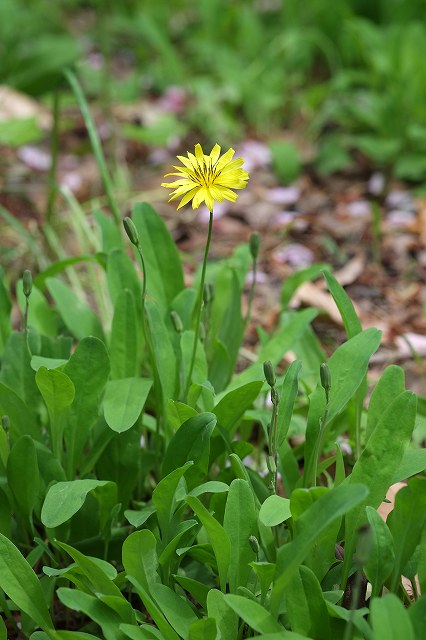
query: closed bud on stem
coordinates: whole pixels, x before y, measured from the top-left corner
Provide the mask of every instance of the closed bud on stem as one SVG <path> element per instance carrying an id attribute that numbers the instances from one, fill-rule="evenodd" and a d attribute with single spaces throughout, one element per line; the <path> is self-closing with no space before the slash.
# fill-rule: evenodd
<path id="1" fill-rule="evenodd" d="M 274 370 L 272 363 L 269 360 L 264 362 L 263 367 L 265 377 L 267 382 L 271 387 L 275 386 L 276 380 Z"/>
<path id="2" fill-rule="evenodd" d="M 200 341 L 204 343 L 205 341 L 206 336 L 206 332 L 205 327 L 203 323 L 200 323 L 199 328 L 199 337 Z"/>
<path id="3" fill-rule="evenodd" d="M 260 244 L 260 237 L 259 233 L 255 232 L 250 235 L 249 244 L 250 252 L 253 260 L 256 260 L 258 256 L 259 252 Z"/>
<path id="4" fill-rule="evenodd" d="M 3 415 L 1 419 L 1 423 L 4 430 L 7 434 L 9 432 L 10 422 L 9 416 L 7 415 Z"/>
<path id="5" fill-rule="evenodd" d="M 203 294 L 203 301 L 205 305 L 209 304 L 213 299 L 213 288 L 212 284 L 208 283 L 204 283 Z"/>
<path id="6" fill-rule="evenodd" d="M 248 541 L 251 548 L 256 555 L 256 556 L 259 554 L 260 546 L 258 541 L 256 537 L 252 535 L 252 536 L 249 537 Z"/>
<path id="7" fill-rule="evenodd" d="M 327 363 L 322 363 L 320 367 L 320 376 L 321 384 L 324 389 L 327 393 L 330 391 L 331 387 L 331 374 L 328 366 Z"/>
<path id="8" fill-rule="evenodd" d="M 173 323 L 175 329 L 177 333 L 181 333 L 184 331 L 184 327 L 181 318 L 178 313 L 174 310 L 170 311 L 170 316 Z"/>
<path id="9" fill-rule="evenodd" d="M 27 298 L 31 295 L 32 289 L 32 274 L 30 270 L 25 270 L 23 274 L 23 290 L 24 294 Z"/>
<path id="10" fill-rule="evenodd" d="M 136 246 L 140 245 L 140 240 L 138 232 L 131 218 L 126 216 L 123 221 L 123 225 L 127 235 L 131 243 Z"/>

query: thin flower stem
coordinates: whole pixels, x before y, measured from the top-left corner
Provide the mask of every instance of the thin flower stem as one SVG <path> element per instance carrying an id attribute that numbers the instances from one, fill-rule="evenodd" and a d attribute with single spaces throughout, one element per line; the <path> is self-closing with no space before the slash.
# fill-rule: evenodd
<path id="1" fill-rule="evenodd" d="M 252 265 L 252 281 L 249 294 L 249 298 L 247 312 L 244 321 L 244 329 L 246 328 L 250 320 L 252 311 L 252 307 L 254 298 L 256 284 L 257 274 L 257 259 L 254 257 Z"/>
<path id="2" fill-rule="evenodd" d="M 311 481 L 312 486 L 316 486 L 318 469 L 319 458 L 324 444 L 324 440 L 326 425 L 328 418 L 329 412 L 330 396 L 329 391 L 325 390 L 326 400 L 326 405 L 324 413 L 320 421 L 320 429 L 315 449 L 312 482 Z"/>
<path id="3" fill-rule="evenodd" d="M 113 193 L 112 181 L 107 167 L 100 140 L 99 135 L 97 131 L 85 97 L 81 86 L 74 73 L 67 69 L 64 73 L 74 93 L 83 116 L 97 164 L 100 172 L 102 181 L 107 197 L 108 202 L 115 222 L 117 226 L 121 226 L 121 215 Z"/>
<path id="4" fill-rule="evenodd" d="M 199 292 L 197 300 L 197 311 L 193 349 L 185 389 L 184 398 L 187 399 L 187 397 L 190 385 L 195 362 L 199 336 L 201 317 L 203 302 L 203 294 L 206 270 L 207 262 L 211 239 L 213 222 L 213 210 L 211 210 L 209 220 L 208 234 L 205 248 Z"/>
<path id="5" fill-rule="evenodd" d="M 271 398 L 273 406 L 272 412 L 272 416 L 269 431 L 269 441 L 268 445 L 269 455 L 269 465 L 272 475 L 270 489 L 271 494 L 277 494 L 277 473 L 278 451 L 278 422 L 277 424 L 278 412 L 279 396 L 275 386 L 275 385 L 271 387 Z"/>

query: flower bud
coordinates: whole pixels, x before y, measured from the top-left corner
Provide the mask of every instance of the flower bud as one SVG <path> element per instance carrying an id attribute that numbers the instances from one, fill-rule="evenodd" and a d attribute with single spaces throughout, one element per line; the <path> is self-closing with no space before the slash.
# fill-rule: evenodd
<path id="1" fill-rule="evenodd" d="M 209 304 L 213 299 L 213 285 L 210 283 L 206 283 L 204 284 L 203 293 L 203 301 L 205 305 Z"/>
<path id="2" fill-rule="evenodd" d="M 3 415 L 1 418 L 1 423 L 4 430 L 7 434 L 9 432 L 10 424 L 10 420 L 8 415 Z"/>
<path id="3" fill-rule="evenodd" d="M 256 260 L 258 256 L 260 245 L 260 237 L 259 233 L 255 232 L 250 235 L 249 244 L 250 252 L 253 259 L 254 260 Z"/>
<path id="4" fill-rule="evenodd" d="M 322 363 L 320 367 L 320 376 L 321 384 L 325 391 L 329 392 L 331 388 L 331 374 L 328 366 L 327 363 Z"/>
<path id="5" fill-rule="evenodd" d="M 140 240 L 138 232 L 131 218 L 126 216 L 123 221 L 123 225 L 127 235 L 131 243 L 136 246 L 140 245 Z"/>
<path id="6" fill-rule="evenodd" d="M 174 310 L 170 311 L 170 316 L 173 323 L 175 329 L 177 333 L 181 333 L 184 331 L 184 327 L 181 318 L 178 313 Z"/>
<path id="7" fill-rule="evenodd" d="M 27 298 L 31 295 L 32 289 L 32 274 L 30 270 L 25 270 L 23 274 L 23 290 L 24 294 Z"/>
<path id="8" fill-rule="evenodd" d="M 258 542 L 257 538 L 253 535 L 251 535 L 248 540 L 250 546 L 253 551 L 256 555 L 257 556 L 259 552 L 260 548 L 259 542 Z"/>
<path id="9" fill-rule="evenodd" d="M 274 370 L 272 363 L 268 360 L 269 361 L 264 362 L 263 367 L 265 377 L 267 382 L 271 387 L 275 386 L 276 380 Z"/>

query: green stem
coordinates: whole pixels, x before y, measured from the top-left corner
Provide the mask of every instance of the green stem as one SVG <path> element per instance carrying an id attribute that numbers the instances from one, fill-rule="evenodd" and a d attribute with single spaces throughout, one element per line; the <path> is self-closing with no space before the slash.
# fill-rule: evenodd
<path id="1" fill-rule="evenodd" d="M 208 233 L 204 254 L 199 292 L 197 300 L 197 310 L 195 330 L 194 340 L 192 354 L 185 389 L 184 398 L 187 399 L 189 389 L 195 362 L 198 343 L 200 326 L 203 301 L 203 294 L 207 262 L 211 239 L 213 222 L 213 210 L 210 211 Z"/>
<path id="2" fill-rule="evenodd" d="M 59 134 L 60 112 L 60 91 L 58 88 L 54 91 L 53 98 L 53 125 L 52 129 L 50 150 L 51 154 L 51 163 L 49 173 L 49 190 L 46 214 L 46 223 L 51 225 L 54 211 L 54 207 L 57 194 L 57 173 L 59 149 Z"/>
<path id="3" fill-rule="evenodd" d="M 277 494 L 277 472 L 278 450 L 278 444 L 277 440 L 278 436 L 278 422 L 277 424 L 278 410 L 279 396 L 275 386 L 271 386 L 271 397 L 273 405 L 272 416 L 269 432 L 268 453 L 269 451 L 269 461 L 268 465 L 272 475 L 270 489 L 271 494 Z"/>
<path id="4" fill-rule="evenodd" d="M 252 264 L 252 281 L 249 294 L 249 298 L 247 312 L 244 321 L 244 329 L 246 329 L 251 317 L 253 301 L 254 299 L 255 290 L 257 274 L 257 260 L 255 257 Z"/>
<path id="5" fill-rule="evenodd" d="M 94 154 L 101 176 L 102 181 L 110 208 L 117 226 L 121 226 L 121 215 L 113 193 L 112 181 L 108 171 L 99 136 L 96 128 L 85 97 L 80 84 L 75 74 L 67 69 L 64 73 L 75 95 L 84 119 Z"/>
<path id="6" fill-rule="evenodd" d="M 320 429 L 315 449 L 312 480 L 310 484 L 312 486 L 316 486 L 318 469 L 319 458 L 323 447 L 327 420 L 328 420 L 329 409 L 330 399 L 329 393 L 326 389 L 325 393 L 326 395 L 326 405 L 323 417 L 321 418 L 320 425 Z"/>

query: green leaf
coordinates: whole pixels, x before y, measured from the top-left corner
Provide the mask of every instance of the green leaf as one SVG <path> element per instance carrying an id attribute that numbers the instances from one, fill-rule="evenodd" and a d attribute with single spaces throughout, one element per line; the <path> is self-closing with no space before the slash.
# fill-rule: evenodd
<path id="1" fill-rule="evenodd" d="M 53 451 L 58 460 L 61 460 L 63 448 L 63 433 L 65 426 L 66 409 L 71 405 L 74 400 L 75 394 L 75 388 L 73 383 L 69 377 L 64 373 L 55 369 L 48 370 L 46 367 L 40 367 L 35 376 L 36 383 L 47 407 L 50 421 L 50 433 Z"/>
<path id="2" fill-rule="evenodd" d="M 26 560 L 12 542 L 0 533 L 0 587 L 16 605 L 21 610 L 27 614 L 38 626 L 45 630 L 52 629 L 54 626 L 47 607 L 44 593 L 39 580 Z"/>
<path id="3" fill-rule="evenodd" d="M 186 475 L 186 480 L 190 491 L 194 487 L 206 476 L 209 466 L 210 442 L 211 435 L 216 424 L 216 415 L 206 412 L 189 419 L 182 425 L 174 435 L 171 440 L 165 454 L 162 467 L 162 475 L 167 475 L 176 468 L 181 467 L 189 460 L 193 461 L 194 465 Z"/>
<path id="4" fill-rule="evenodd" d="M 187 496 L 186 501 L 197 516 L 204 527 L 207 533 L 215 555 L 218 568 L 221 590 L 225 593 L 227 580 L 228 570 L 231 560 L 231 543 L 228 535 L 220 523 L 214 518 L 197 498 L 192 496 Z"/>
<path id="5" fill-rule="evenodd" d="M 194 621 L 195 623 L 198 619 L 188 602 L 178 595 L 169 587 L 163 584 L 156 583 L 151 586 L 151 592 L 158 605 L 162 611 L 165 617 L 173 628 L 184 640 L 188 640 L 189 636 L 189 628 Z"/>
<path id="6" fill-rule="evenodd" d="M 188 470 L 194 463 L 190 461 L 185 463 L 182 467 L 175 469 L 162 479 L 155 488 L 152 495 L 152 499 L 157 511 L 157 516 L 162 536 L 163 543 L 167 544 L 171 539 L 173 531 L 172 520 L 173 514 L 176 508 L 176 491 L 181 479 Z"/>
<path id="7" fill-rule="evenodd" d="M 104 343 L 94 337 L 87 337 L 80 341 L 63 371 L 74 382 L 75 392 L 75 398 L 70 410 L 70 416 L 69 423 L 64 435 L 67 448 L 68 463 L 71 469 L 75 469 L 79 464 L 81 455 L 91 430 L 99 415 L 100 400 L 109 376 L 110 366 L 108 355 Z M 73 477 L 74 473 L 69 472 L 69 477 Z"/>
<path id="8" fill-rule="evenodd" d="M 220 391 L 225 388 L 233 373 L 241 342 L 244 327 L 241 315 L 241 288 L 236 270 L 225 263 L 218 273 L 214 284 L 215 288 L 221 294 L 215 296 L 211 304 L 209 319 L 209 333 L 214 339 L 208 343 L 209 379 L 216 391 Z"/>
<path id="9" fill-rule="evenodd" d="M 395 591 L 400 580 L 400 577 L 408 561 L 409 561 L 421 539 L 422 532 L 426 522 L 426 478 L 412 478 L 405 487 L 398 491 L 395 497 L 395 502 L 392 514 L 388 519 L 389 528 L 393 538 L 393 543 L 395 551 L 395 561 L 394 570 L 391 582 L 391 591 Z"/>
<path id="10" fill-rule="evenodd" d="M 152 532 L 147 529 L 134 532 L 125 539 L 122 549 L 122 560 L 127 576 L 133 576 L 148 593 L 151 586 L 160 580 L 157 570 L 158 568 L 158 560 L 156 550 L 157 542 Z"/>
<path id="11" fill-rule="evenodd" d="M 140 317 L 141 309 L 141 297 L 142 293 L 141 286 L 137 273 L 135 265 L 129 256 L 121 248 L 117 248 L 110 251 L 108 255 L 107 268 L 107 278 L 109 291 L 112 302 L 114 306 L 124 290 L 130 290 L 133 295 L 138 317 Z"/>
<path id="12" fill-rule="evenodd" d="M 184 289 L 184 283 L 182 266 L 175 243 L 163 220 L 148 203 L 139 203 L 134 206 L 132 213 L 132 219 L 140 235 L 142 252 L 144 256 L 147 274 L 147 289 L 159 305 L 163 318 L 177 294 Z"/>
<path id="13" fill-rule="evenodd" d="M 407 391 L 397 396 L 383 415 L 370 437 L 364 450 L 355 465 L 349 479 L 350 483 L 362 482 L 369 490 L 368 498 L 347 515 L 345 524 L 346 534 L 344 576 L 347 577 L 356 539 L 358 529 L 365 521 L 365 506 L 371 506 L 376 509 L 384 498 L 392 480 L 394 470 L 400 464 L 413 432 L 416 414 L 416 396 L 411 392 Z"/>
<path id="14" fill-rule="evenodd" d="M 426 449 L 413 449 L 409 448 L 404 453 L 401 463 L 395 472 L 391 482 L 391 485 L 395 484 L 426 470 Z"/>
<path id="15" fill-rule="evenodd" d="M 7 462 L 7 477 L 9 486 L 13 494 L 21 513 L 31 522 L 32 514 L 37 498 L 40 486 L 39 475 L 39 471 L 35 446 L 33 439 L 28 435 L 24 435 L 19 438 L 10 451 Z"/>
<path id="16" fill-rule="evenodd" d="M 369 581 L 372 585 L 372 597 L 380 595 L 381 588 L 386 580 L 392 572 L 394 565 L 395 556 L 392 536 L 387 525 L 375 509 L 370 506 L 366 506 L 366 513 L 371 531 L 371 547 L 367 563 L 364 567 L 364 571 Z"/>
<path id="17" fill-rule="evenodd" d="M 225 595 L 225 601 L 250 627 L 259 633 L 264 633 L 277 632 L 282 630 L 282 626 L 278 624 L 271 614 L 262 606 L 253 600 L 237 595 L 227 594 L 229 595 Z"/>
<path id="18" fill-rule="evenodd" d="M 34 327 L 40 334 L 53 337 L 57 335 L 57 331 L 58 317 L 55 311 L 49 305 L 45 297 L 34 281 L 30 301 L 28 313 L 28 325 Z M 21 312 L 24 312 L 25 306 L 25 296 L 22 289 L 22 280 L 19 280 L 16 287 L 16 293 Z"/>
<path id="19" fill-rule="evenodd" d="M 8 415 L 10 420 L 10 431 L 13 438 L 17 438 L 21 435 L 30 435 L 35 439 L 40 438 L 35 414 L 31 412 L 22 399 L 11 389 L 0 382 L 0 411 L 1 415 Z"/>
<path id="20" fill-rule="evenodd" d="M 175 398 L 176 394 L 178 380 L 177 359 L 170 334 L 164 321 L 161 316 L 159 307 L 149 299 L 145 300 L 145 310 L 149 327 L 149 331 L 156 371 L 158 375 L 158 383 L 161 388 L 164 406 L 169 399 Z"/>
<path id="21" fill-rule="evenodd" d="M 271 527 L 280 524 L 290 518 L 292 515 L 290 508 L 290 500 L 277 495 L 271 495 L 262 504 L 259 514 L 259 519 L 263 525 Z"/>
<path id="22" fill-rule="evenodd" d="M 370 357 L 377 349 L 380 342 L 381 334 L 378 330 L 371 328 L 358 334 L 340 346 L 329 359 L 328 364 L 331 375 L 332 385 L 327 423 L 325 426 L 341 413 L 355 394 L 365 377 Z M 324 390 L 319 383 L 310 397 L 310 404 L 306 434 L 305 453 L 305 486 L 314 484 L 313 471 L 314 454 L 319 436 L 320 422 L 325 410 L 325 399 Z"/>
<path id="23" fill-rule="evenodd" d="M 25 403 L 29 407 L 36 409 L 40 401 L 39 393 L 34 380 L 34 373 L 31 368 L 31 356 L 28 347 L 26 334 L 22 333 L 14 332 L 9 335 L 2 358 L 2 367 L 0 373 L 0 381 L 14 391 Z"/>
<path id="24" fill-rule="evenodd" d="M 179 636 L 177 634 L 168 622 L 158 606 L 148 592 L 131 574 L 128 579 L 134 587 L 136 592 L 140 597 L 150 616 L 157 626 L 161 633 L 160 640 L 179 640 Z"/>
<path id="25" fill-rule="evenodd" d="M 86 577 L 94 595 L 98 596 L 101 595 L 117 597 L 123 602 L 127 612 L 132 610 L 131 606 L 126 600 L 113 580 L 115 572 L 111 572 L 111 566 L 107 563 L 96 558 L 91 558 L 85 555 L 76 549 L 62 542 L 56 541 L 57 545 L 71 556 L 75 562 L 79 570 Z M 134 615 L 131 613 L 131 619 L 134 619 Z"/>
<path id="26" fill-rule="evenodd" d="M 212 618 L 203 618 L 191 624 L 189 628 L 189 640 L 216 640 L 217 634 L 217 628 L 215 620 Z"/>
<path id="27" fill-rule="evenodd" d="M 63 282 L 55 278 L 48 278 L 46 281 L 46 286 L 56 305 L 65 325 L 74 337 L 80 340 L 88 336 L 103 338 L 103 331 L 98 318 L 91 308 L 84 302 Z"/>
<path id="28" fill-rule="evenodd" d="M 295 533 L 293 541 L 284 545 L 278 550 L 275 580 L 271 596 L 271 611 L 273 615 L 277 615 L 280 603 L 285 589 L 298 567 L 307 555 L 320 534 L 326 529 L 337 519 L 348 512 L 365 499 L 368 494 L 367 488 L 362 485 L 340 485 L 332 489 L 324 495 L 302 514 L 295 524 Z"/>
<path id="29" fill-rule="evenodd" d="M 426 636 L 426 593 L 420 597 L 409 607 L 408 612 L 413 626 L 414 634 L 414 638 L 422 638 Z"/>
<path id="30" fill-rule="evenodd" d="M 308 567 L 301 565 L 293 577 L 286 592 L 286 599 L 287 613 L 291 628 L 295 632 L 305 637 L 311 637 L 321 640 L 326 640 L 331 638 L 330 623 L 326 605 L 320 583 L 315 575 Z"/>
<path id="31" fill-rule="evenodd" d="M 229 538 L 231 554 L 228 576 L 230 593 L 236 593 L 238 587 L 245 587 L 250 573 L 250 564 L 255 558 L 255 554 L 250 545 L 249 540 L 250 536 L 258 536 L 257 525 L 257 516 L 253 492 L 247 481 L 242 479 L 234 479 L 230 485 L 224 514 L 223 527 Z"/>
<path id="32" fill-rule="evenodd" d="M 361 323 L 355 311 L 352 301 L 346 293 L 344 289 L 336 279 L 329 271 L 325 270 L 323 274 L 328 286 L 330 292 L 338 308 L 340 314 L 342 318 L 346 333 L 348 338 L 352 338 L 362 331 Z"/>
<path id="33" fill-rule="evenodd" d="M 294 360 L 287 370 L 284 379 L 281 390 L 278 408 L 277 426 L 278 438 L 278 447 L 280 447 L 286 438 L 289 429 L 295 401 L 298 393 L 298 377 L 301 367 L 301 361 Z"/>
<path id="34" fill-rule="evenodd" d="M 132 427 L 140 416 L 152 385 L 152 380 L 144 378 L 125 378 L 127 379 L 113 380 L 109 381 L 106 386 L 104 400 L 104 412 L 105 420 L 110 428 L 118 433 L 126 431 Z"/>
<path id="35" fill-rule="evenodd" d="M 381 417 L 396 397 L 405 391 L 405 375 L 402 368 L 395 365 L 391 365 L 385 369 L 382 375 L 376 385 L 371 395 L 368 409 L 366 433 L 366 441 L 370 437 Z"/>
<path id="36" fill-rule="evenodd" d="M 41 513 L 41 519 L 44 525 L 49 528 L 55 528 L 66 522 L 81 509 L 89 493 L 106 486 L 115 484 L 108 481 L 86 479 L 63 482 L 59 482 L 51 486 L 46 496 Z"/>
<path id="37" fill-rule="evenodd" d="M 111 364 L 111 379 L 116 379 L 131 378 L 138 374 L 139 365 L 138 361 L 139 345 L 139 330 L 137 316 L 137 310 L 133 294 L 129 289 L 124 289 L 118 296 L 115 303 L 111 332 L 110 345 L 109 351 Z"/>
<path id="38" fill-rule="evenodd" d="M 299 176 L 302 168 L 302 164 L 299 149 L 294 143 L 280 140 L 272 140 L 269 145 L 271 151 L 273 168 L 281 183 L 286 184 L 294 182 Z"/>
<path id="39" fill-rule="evenodd" d="M 94 596 L 83 592 L 79 590 L 61 587 L 57 591 L 58 598 L 65 606 L 79 612 L 83 613 L 99 625 L 106 640 L 126 640 L 126 636 L 120 631 L 120 625 L 122 621 L 118 614 Z"/>
<path id="40" fill-rule="evenodd" d="M 11 321 L 10 316 L 12 305 L 8 290 L 4 280 L 4 269 L 0 265 L 0 353 L 3 353 L 6 342 L 11 332 Z"/>
<path id="41" fill-rule="evenodd" d="M 236 429 L 245 412 L 251 407 L 261 391 L 263 385 L 263 381 L 254 381 L 243 385 L 225 393 L 213 409 L 213 413 L 216 415 L 218 423 L 228 431 L 232 436 Z"/>
<path id="42" fill-rule="evenodd" d="M 221 591 L 211 588 L 207 596 L 207 610 L 208 616 L 214 619 L 220 634 L 221 640 L 235 640 L 238 634 L 238 619 L 236 613 L 227 605 L 225 598 L 226 597 Z"/>
<path id="43" fill-rule="evenodd" d="M 399 598 L 392 593 L 390 593 L 381 598 L 373 598 L 370 607 L 370 620 L 373 628 L 374 640 L 415 640 L 413 628 L 408 612 Z"/>
<path id="44" fill-rule="evenodd" d="M 112 217 L 99 210 L 94 210 L 93 215 L 100 229 L 102 238 L 102 251 L 108 254 L 113 248 L 122 248 L 122 240 L 120 232 Z"/>

